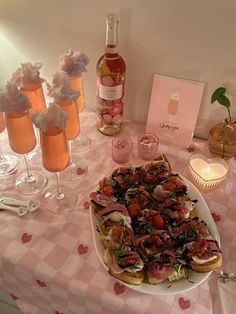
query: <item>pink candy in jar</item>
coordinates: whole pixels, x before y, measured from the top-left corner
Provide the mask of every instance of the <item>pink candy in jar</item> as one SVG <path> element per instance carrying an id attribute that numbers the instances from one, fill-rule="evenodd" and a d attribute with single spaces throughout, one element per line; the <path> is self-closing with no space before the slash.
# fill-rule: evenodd
<path id="1" fill-rule="evenodd" d="M 131 139 L 126 137 L 115 137 L 112 141 L 112 159 L 118 163 L 125 163 L 129 161 L 130 159 L 133 148 L 133 143 Z"/>
<path id="2" fill-rule="evenodd" d="M 145 160 L 151 160 L 156 158 L 157 157 L 157 153 L 159 141 L 158 137 L 155 135 L 150 133 L 146 133 L 138 137 L 138 139 L 137 148 L 139 157 Z"/>

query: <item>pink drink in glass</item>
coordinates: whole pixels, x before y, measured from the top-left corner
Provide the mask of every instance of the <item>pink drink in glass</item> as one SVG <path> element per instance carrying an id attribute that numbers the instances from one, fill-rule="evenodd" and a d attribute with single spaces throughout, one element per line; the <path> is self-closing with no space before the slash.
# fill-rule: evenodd
<path id="1" fill-rule="evenodd" d="M 59 172 L 66 168 L 69 163 L 70 158 L 69 156 L 67 144 L 66 140 L 65 131 L 54 127 L 50 127 L 45 131 L 40 131 L 40 137 L 42 152 L 42 157 L 43 165 L 45 169 L 51 172 Z"/>
<path id="2" fill-rule="evenodd" d="M 45 99 L 42 87 L 42 84 L 36 85 L 32 85 L 34 84 L 21 88 L 21 90 L 28 98 L 32 106 L 33 107 L 28 110 L 31 112 L 42 112 L 46 111 L 46 106 Z"/>
<path id="3" fill-rule="evenodd" d="M 112 159 L 118 163 L 125 163 L 129 161 L 132 153 L 133 147 L 133 143 L 131 139 L 130 138 L 122 137 L 115 137 L 112 141 Z"/>
<path id="4" fill-rule="evenodd" d="M 138 137 L 137 148 L 139 157 L 145 160 L 151 160 L 156 158 L 157 156 L 158 147 L 159 141 L 158 137 L 155 135 L 150 133 L 146 133 Z"/>
<path id="5" fill-rule="evenodd" d="M 72 140 L 76 138 L 79 134 L 80 130 L 80 124 L 77 107 L 76 100 L 64 100 L 66 101 L 58 102 L 58 104 L 62 110 L 63 111 L 68 113 L 68 119 L 66 123 L 65 132 L 67 141 L 68 140 Z"/>
<path id="6" fill-rule="evenodd" d="M 76 100 L 77 106 L 78 113 L 79 112 L 83 111 L 85 105 L 84 92 L 83 82 L 82 75 L 78 75 L 80 76 L 71 77 L 70 80 L 71 88 L 75 90 L 80 92 L 80 97 Z"/>
<path id="7" fill-rule="evenodd" d="M 10 146 L 13 151 L 19 154 L 24 154 L 28 153 L 33 150 L 36 145 L 36 140 L 32 122 L 29 117 L 29 111 L 25 111 L 25 112 L 19 114 L 15 113 L 6 113 L 5 117 L 6 119 L 6 123 L 9 141 Z"/>
<path id="8" fill-rule="evenodd" d="M 1 111 L 0 113 L 0 133 L 2 133 L 5 129 L 6 126 L 5 121 L 4 115 Z"/>

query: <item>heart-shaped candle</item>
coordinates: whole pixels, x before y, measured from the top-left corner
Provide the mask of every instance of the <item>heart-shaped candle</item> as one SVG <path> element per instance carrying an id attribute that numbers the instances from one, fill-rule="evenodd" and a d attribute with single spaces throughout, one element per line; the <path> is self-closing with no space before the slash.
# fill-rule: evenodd
<path id="1" fill-rule="evenodd" d="M 196 153 L 191 156 L 189 160 L 189 172 L 194 184 L 203 192 L 208 192 L 219 187 L 223 183 L 227 176 L 228 172 L 228 165 L 225 160 L 219 158 L 209 159 L 203 154 Z"/>

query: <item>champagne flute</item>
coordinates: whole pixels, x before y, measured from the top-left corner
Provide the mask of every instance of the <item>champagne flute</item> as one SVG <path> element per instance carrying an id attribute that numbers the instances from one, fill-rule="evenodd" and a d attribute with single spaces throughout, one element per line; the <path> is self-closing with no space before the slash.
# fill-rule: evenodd
<path id="1" fill-rule="evenodd" d="M 15 156 L 11 154 L 4 154 L 1 149 L 1 145 L 0 147 L 0 177 L 9 175 L 11 174 L 17 169 L 18 165 L 18 158 Z M 3 112 L 0 112 L 0 134 L 5 130 L 6 126 L 5 120 Z"/>
<path id="2" fill-rule="evenodd" d="M 21 88 L 21 92 L 25 95 L 26 95 L 32 107 L 29 110 L 30 113 L 35 112 L 45 112 L 47 108 L 46 109 L 46 104 L 43 90 L 41 81 L 40 83 L 36 84 L 30 84 Z M 41 164 L 41 151 L 39 145 L 39 135 L 38 130 L 36 130 L 36 134 L 37 144 L 36 149 L 32 152 L 33 153 L 28 155 L 30 159 L 33 163 L 40 164 Z"/>
<path id="3" fill-rule="evenodd" d="M 76 101 L 78 112 L 79 113 L 83 111 L 85 106 L 84 89 L 82 75 L 83 74 L 75 76 L 70 77 L 70 84 L 72 89 L 80 92 L 80 96 Z"/>
<path id="4" fill-rule="evenodd" d="M 43 90 L 42 85 L 42 83 L 38 84 L 31 84 L 27 86 L 21 88 L 21 92 L 26 95 L 32 107 L 29 110 L 29 112 L 45 112 L 46 110 L 46 104 Z"/>
<path id="5" fill-rule="evenodd" d="M 82 74 L 79 75 L 70 77 L 70 82 L 71 88 L 75 90 L 80 92 L 80 96 L 76 101 L 77 106 L 78 114 L 84 110 L 85 105 L 85 101 L 84 88 Z M 90 147 L 91 143 L 91 139 L 85 134 L 79 134 L 79 135 L 75 141 L 73 141 L 72 147 L 73 145 L 73 150 L 78 150 L 81 152 L 86 150 Z"/>
<path id="6" fill-rule="evenodd" d="M 80 129 L 80 122 L 78 113 L 77 100 L 78 99 L 72 100 L 74 99 L 69 99 L 62 101 L 56 103 L 60 106 L 60 107 L 62 111 L 68 113 L 68 119 L 66 123 L 65 130 L 66 139 L 68 142 L 70 161 L 68 167 L 64 170 L 63 170 L 61 174 L 61 178 L 65 180 L 77 180 L 82 178 L 87 172 L 87 165 L 85 164 L 74 155 L 72 157 L 71 146 L 71 145 L 74 139 L 79 135 Z"/>
<path id="7" fill-rule="evenodd" d="M 6 123 L 9 141 L 10 146 L 13 151 L 19 154 L 23 154 L 26 166 L 26 171 L 17 176 L 15 183 L 16 190 L 23 194 L 27 194 L 29 195 L 41 192 L 47 183 L 47 179 L 39 172 L 35 170 L 32 172 L 29 166 L 28 158 L 27 154 L 35 148 L 36 144 L 36 140 L 33 126 L 32 122 L 29 117 L 29 111 L 27 110 L 21 113 L 5 113 Z"/>
<path id="8" fill-rule="evenodd" d="M 77 201 L 77 195 L 73 190 L 66 186 L 61 186 L 59 180 L 59 176 L 60 172 L 68 166 L 70 159 L 66 139 L 65 130 L 62 130 L 56 127 L 49 127 L 44 131 L 40 130 L 40 139 L 42 151 L 42 160 L 44 168 L 48 171 L 56 173 L 56 187 L 52 188 L 46 192 L 44 198 L 45 205 L 52 212 L 60 214 L 69 211 L 74 208 Z"/>

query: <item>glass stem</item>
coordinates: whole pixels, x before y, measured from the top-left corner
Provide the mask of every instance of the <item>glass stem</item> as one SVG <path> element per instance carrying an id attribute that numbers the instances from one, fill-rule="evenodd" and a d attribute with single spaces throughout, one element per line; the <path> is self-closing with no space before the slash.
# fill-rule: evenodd
<path id="1" fill-rule="evenodd" d="M 3 163 L 7 160 L 5 158 L 2 150 L 1 145 L 0 146 L 0 163 Z"/>
<path id="2" fill-rule="evenodd" d="M 29 166 L 28 157 L 27 159 L 27 154 L 24 154 L 24 158 L 26 166 L 27 176 L 26 180 L 27 182 L 31 182 L 35 180 L 35 179 L 32 175 L 31 170 Z"/>
<path id="3" fill-rule="evenodd" d="M 70 140 L 68 140 L 68 149 L 69 157 L 70 159 L 69 164 L 72 164 L 72 146 L 71 148 L 72 141 Z"/>
<path id="4" fill-rule="evenodd" d="M 56 172 L 57 189 L 57 191 L 56 198 L 59 199 L 59 200 L 64 198 L 64 195 L 61 190 L 59 179 L 59 172 Z"/>

